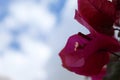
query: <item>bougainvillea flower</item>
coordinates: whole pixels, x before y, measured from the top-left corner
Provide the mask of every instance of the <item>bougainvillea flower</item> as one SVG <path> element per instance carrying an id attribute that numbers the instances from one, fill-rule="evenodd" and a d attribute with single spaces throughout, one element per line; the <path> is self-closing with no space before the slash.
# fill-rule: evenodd
<path id="1" fill-rule="evenodd" d="M 75 19 L 77 19 L 80 23 L 80 19 L 81 18 L 84 20 L 91 26 L 93 26 L 91 27 L 97 31 L 97 32 L 105 34 L 112 36 L 114 33 L 113 27 L 112 27 L 115 20 L 115 18 L 116 12 L 115 7 L 112 2 L 111 2 L 107 0 L 78 0 L 78 11 L 75 12 L 77 12 L 77 18 L 76 15 L 75 14 Z M 89 27 L 87 26 L 86 26 L 87 28 Z M 80 17 L 79 19 L 78 17 Z"/>
<path id="2" fill-rule="evenodd" d="M 104 65 L 108 63 L 109 59 L 109 53 L 112 52 L 118 51 L 120 50 L 120 46 L 117 40 L 112 37 L 101 34 L 97 34 L 97 36 L 95 36 L 91 34 L 85 35 L 79 32 L 79 33 L 74 35 L 69 38 L 67 43 L 66 45 L 59 54 L 62 61 L 62 63 L 63 67 L 64 67 L 69 70 L 78 74 L 83 75 L 89 76 L 98 74 Z"/>
<path id="3" fill-rule="evenodd" d="M 90 33 L 91 34 L 85 35 L 81 33 L 76 34 L 70 37 L 67 42 L 66 45 L 59 54 L 60 58 L 61 58 L 63 67 L 71 71 L 81 75 L 92 76 L 92 79 L 94 80 L 98 80 L 97 77 L 98 77 L 100 72 L 104 65 L 108 63 L 109 61 L 109 54 L 112 53 L 119 51 L 120 51 L 120 45 L 118 41 L 114 38 L 113 37 L 114 32 L 113 25 L 113 24 L 116 20 L 116 8 L 114 3 L 107 0 L 78 0 L 78 10 L 76 10 L 75 18 L 76 20 L 87 28 L 89 29 Z"/>
<path id="4" fill-rule="evenodd" d="M 103 68 L 99 74 L 97 75 L 91 76 L 91 79 L 94 80 L 103 80 L 103 78 L 106 74 L 106 68 Z"/>

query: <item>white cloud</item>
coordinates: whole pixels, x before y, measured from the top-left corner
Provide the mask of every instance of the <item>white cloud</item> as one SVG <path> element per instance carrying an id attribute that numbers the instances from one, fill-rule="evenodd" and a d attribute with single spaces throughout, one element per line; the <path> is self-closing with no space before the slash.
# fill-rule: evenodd
<path id="1" fill-rule="evenodd" d="M 19 39 L 19 41 L 24 52 L 24 53 L 30 57 L 33 62 L 35 59 L 35 63 L 37 61 L 38 62 L 42 65 L 45 65 L 46 63 L 46 62 L 50 56 L 52 51 L 50 47 L 51 46 L 47 46 L 49 45 L 43 43 L 43 42 L 35 40 L 30 37 L 26 35 L 21 35 Z"/>
<path id="2" fill-rule="evenodd" d="M 53 27 L 56 21 L 56 17 L 48 11 L 46 7 L 44 6 L 42 6 L 32 2 L 19 2 L 21 3 L 16 2 L 14 3 L 12 3 L 9 8 L 10 14 L 14 19 L 15 17 L 15 21 L 16 20 L 20 23 L 25 24 L 29 24 L 30 26 L 36 28 L 34 27 L 38 27 L 41 31 L 46 32 L 50 31 Z"/>
<path id="3" fill-rule="evenodd" d="M 34 28 L 34 33 L 31 33 L 36 35 L 36 31 L 38 34 L 39 29 L 42 32 L 49 32 L 53 27 L 56 21 L 56 17 L 49 12 L 44 6 L 34 4 L 36 3 L 27 2 L 23 2 L 19 3 L 17 2 L 13 3 L 9 6 L 9 10 L 10 14 L 1 22 L 0 21 L 1 28 L 0 33 L 0 41 L 1 39 L 0 48 L 1 48 L 0 50 L 4 50 L 4 54 L 3 57 L 0 58 L 0 75 L 6 76 L 12 80 L 33 80 L 37 79 L 42 80 L 46 80 L 47 74 L 45 69 L 44 68 L 51 54 L 51 50 L 50 46 L 47 45 L 40 41 L 36 41 L 30 36 L 32 35 L 30 34 L 24 34 L 16 37 L 19 38 L 19 42 L 22 49 L 22 51 L 20 52 L 12 50 L 11 50 L 8 48 L 6 48 L 11 41 L 13 37 L 8 31 L 11 29 L 15 29 L 20 27 L 23 25 L 29 25 L 29 29 L 32 31 Z"/>
<path id="4" fill-rule="evenodd" d="M 22 36 L 20 40 L 21 45 L 22 49 L 22 51 L 21 52 L 10 50 L 11 49 L 6 50 L 4 56 L 0 58 L 0 75 L 2 75 L 6 76 L 12 80 L 33 80 L 37 79 L 42 80 L 46 80 L 47 76 L 47 73 L 45 69 L 44 68 L 47 62 L 50 57 L 51 53 L 51 51 L 50 47 L 41 42 L 36 42 L 27 36 Z"/>
<path id="5" fill-rule="evenodd" d="M 66 41 L 69 36 L 78 32 L 81 31 L 85 33 L 87 33 L 86 29 L 81 26 L 75 21 L 73 17 L 74 15 L 74 11 L 76 7 L 76 1 L 72 0 L 66 0 L 68 1 L 62 13 L 62 20 L 60 24 L 54 29 L 52 28 L 54 28 L 56 21 L 56 17 L 48 11 L 47 6 L 50 1 L 46 0 L 42 0 L 42 1 L 41 5 L 37 5 L 33 2 L 29 1 L 29 0 L 24 3 L 23 1 L 12 3 L 11 4 L 9 7 L 10 15 L 7 16 L 4 20 L 4 21 L 0 23 L 0 25 L 4 26 L 8 29 L 14 29 L 20 27 L 22 26 L 20 25 L 29 25 L 30 31 L 31 33 L 26 34 L 22 34 L 19 36 L 17 36 L 22 50 L 19 52 L 13 51 L 9 49 L 6 49 L 4 57 L 0 58 L 0 75 L 4 75 L 14 80 L 59 80 L 60 77 L 60 79 L 69 80 L 76 80 L 81 79 L 81 80 L 85 77 L 81 76 L 83 77 L 77 75 L 71 74 L 72 73 L 66 71 L 62 68 L 61 67 L 60 62 L 58 58 L 58 54 L 57 54 L 62 47 L 64 46 Z M 45 33 L 51 31 L 49 30 L 53 29 L 52 32 L 47 36 L 49 40 L 48 41 L 49 45 L 46 43 L 41 42 L 43 41 L 38 41 L 32 38 L 31 36 L 32 34 L 36 34 L 40 31 L 39 30 L 45 34 Z M 0 43 L 3 45 L 10 43 L 11 39 L 11 35 L 9 35 L 6 31 L 5 33 L 1 35 L 2 39 L 0 40 L 4 43 Z M 54 73 L 54 72 L 58 72 L 59 73 Z M 50 61 L 50 57 L 52 58 Z M 47 71 L 46 69 L 47 67 Z"/>
<path id="6" fill-rule="evenodd" d="M 2 52 L 4 51 L 12 40 L 12 37 L 8 32 L 7 33 L 5 29 L 1 28 L 0 31 L 0 52 Z M 2 53 L 0 53 L 0 54 L 1 54 Z"/>

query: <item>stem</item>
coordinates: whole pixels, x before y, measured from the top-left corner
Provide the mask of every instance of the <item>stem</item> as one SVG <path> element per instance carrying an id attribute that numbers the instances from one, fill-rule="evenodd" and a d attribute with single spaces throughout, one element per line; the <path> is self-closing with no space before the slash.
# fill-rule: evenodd
<path id="1" fill-rule="evenodd" d="M 119 59 L 120 57 L 120 55 L 117 54 L 113 52 L 109 52 L 112 54 L 118 57 Z"/>

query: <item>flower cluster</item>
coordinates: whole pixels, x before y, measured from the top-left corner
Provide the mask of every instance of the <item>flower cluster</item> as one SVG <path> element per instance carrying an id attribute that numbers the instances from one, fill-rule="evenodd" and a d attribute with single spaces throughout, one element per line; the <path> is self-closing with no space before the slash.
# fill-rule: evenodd
<path id="1" fill-rule="evenodd" d="M 111 2 L 107 0 L 78 0 L 78 10 L 75 11 L 75 19 L 81 24 L 87 28 L 90 32 L 91 33 L 86 35 L 80 32 L 77 34 L 71 36 L 68 40 L 65 46 L 61 51 L 59 54 L 60 58 L 61 58 L 63 67 L 67 69 L 80 75 L 91 76 L 93 76 L 94 79 L 92 80 L 98 80 L 96 79 L 95 79 L 95 75 L 97 75 L 103 70 L 103 66 L 107 64 L 109 61 L 109 56 L 111 52 L 116 52 L 120 51 L 120 45 L 118 41 L 113 37 L 114 35 L 114 31 L 113 24 L 118 25 L 119 25 L 119 20 L 118 22 L 119 15 L 118 15 L 120 8 L 120 7 L 118 4 L 120 4 L 120 0 L 119 3 L 118 2 L 118 0 L 114 0 Z"/>

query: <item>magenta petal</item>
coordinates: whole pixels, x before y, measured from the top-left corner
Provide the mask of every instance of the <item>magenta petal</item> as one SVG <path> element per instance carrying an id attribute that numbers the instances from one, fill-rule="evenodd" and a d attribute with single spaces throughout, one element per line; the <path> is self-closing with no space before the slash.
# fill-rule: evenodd
<path id="1" fill-rule="evenodd" d="M 66 45 L 60 53 L 61 54 L 59 54 L 62 61 L 62 65 L 67 69 L 78 74 L 83 75 L 89 76 L 98 74 L 101 70 L 104 65 L 108 63 L 109 59 L 109 54 L 108 54 L 109 52 L 120 51 L 120 46 L 117 41 L 117 40 L 114 39 L 114 38 L 100 34 L 96 36 L 91 35 L 93 34 L 85 35 L 81 33 L 78 34 L 74 35 L 69 38 L 67 43 Z"/>
<path id="2" fill-rule="evenodd" d="M 116 19 L 114 24 L 118 27 L 120 27 L 120 0 L 112 0 L 113 3 L 116 9 Z"/>
<path id="3" fill-rule="evenodd" d="M 90 25 L 98 32 L 109 35 L 113 35 L 114 33 L 113 27 L 112 26 L 114 22 L 115 16 L 115 10 L 114 5 L 110 2 L 106 0 L 78 0 L 78 11 L 82 18 L 83 19 Z"/>
<path id="4" fill-rule="evenodd" d="M 88 0 L 91 5 L 99 12 L 103 13 L 103 14 L 108 16 L 112 18 L 113 19 L 115 19 L 116 10 L 114 4 L 108 0 Z M 78 0 L 78 2 L 79 2 L 79 1 Z M 79 6 L 79 3 L 78 4 Z"/>
<path id="5" fill-rule="evenodd" d="M 112 0 L 112 1 L 115 6 L 117 11 L 120 11 L 120 0 Z"/>
<path id="6" fill-rule="evenodd" d="M 82 54 L 80 54 L 76 51 L 77 49 L 77 47 L 74 46 L 78 43 L 79 43 L 79 47 L 78 48 L 84 48 L 85 44 L 87 44 L 89 40 L 88 40 L 85 38 L 77 34 L 78 35 L 74 35 L 69 38 L 67 43 L 63 50 L 60 52 L 60 56 L 62 59 L 63 65 L 70 66 L 71 66 L 75 63 L 76 65 L 76 61 L 79 61 L 82 56 Z M 84 64 L 82 62 L 77 64 L 80 65 L 82 64 L 80 63 Z M 79 55 L 79 56 L 78 57 L 78 55 Z"/>
<path id="7" fill-rule="evenodd" d="M 96 31 L 85 21 L 77 10 L 75 12 L 75 17 L 74 17 L 78 22 L 84 26 L 86 26 L 87 30 L 88 28 L 91 33 L 92 34 L 96 34 Z"/>

